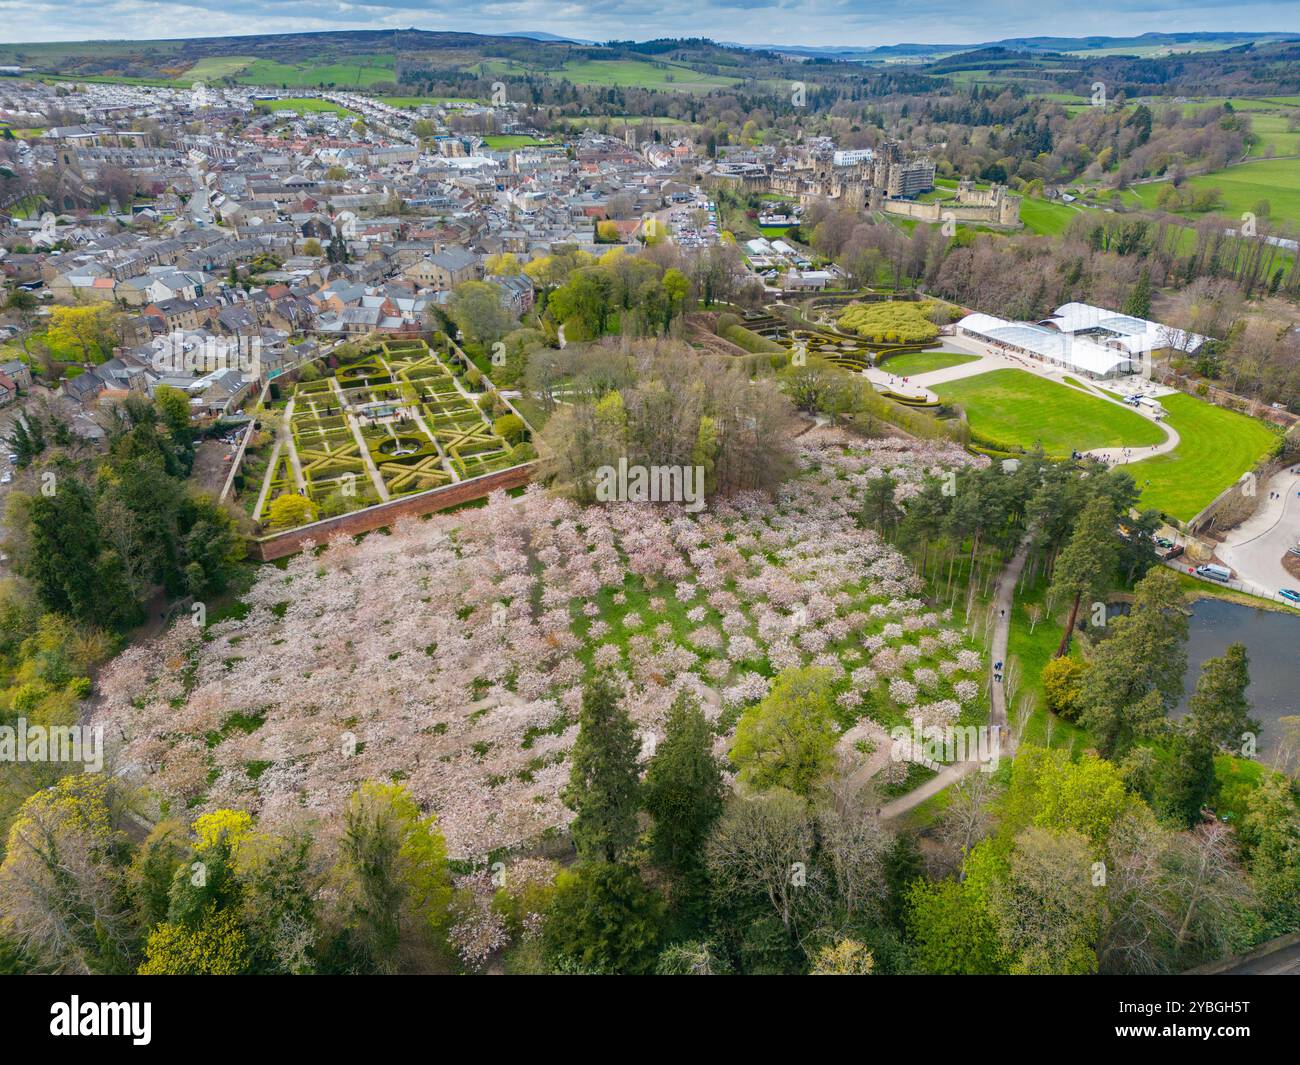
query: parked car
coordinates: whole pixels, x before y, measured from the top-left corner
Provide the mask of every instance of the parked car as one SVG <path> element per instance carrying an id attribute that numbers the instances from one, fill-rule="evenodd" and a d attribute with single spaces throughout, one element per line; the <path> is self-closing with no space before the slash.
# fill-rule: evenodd
<path id="1" fill-rule="evenodd" d="M 1300 605 L 1300 592 L 1290 589 L 1281 589 L 1278 594 L 1285 600 L 1296 605 Z"/>
<path id="2" fill-rule="evenodd" d="M 1206 564 L 1195 568 L 1194 573 L 1200 577 L 1226 583 L 1232 579 L 1232 570 L 1217 564 Z"/>

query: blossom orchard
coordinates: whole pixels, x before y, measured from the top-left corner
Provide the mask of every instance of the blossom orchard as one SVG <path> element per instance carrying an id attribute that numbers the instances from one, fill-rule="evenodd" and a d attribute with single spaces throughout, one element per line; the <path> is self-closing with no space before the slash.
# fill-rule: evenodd
<path id="1" fill-rule="evenodd" d="M 471 857 L 532 840 L 573 817 L 561 801 L 584 683 L 598 669 L 612 670 L 648 755 L 679 692 L 692 693 L 716 728 L 716 750 L 725 754 L 737 714 L 764 696 L 776 671 L 812 665 L 832 671 L 841 728 L 868 714 L 887 726 L 914 719 L 926 724 L 953 724 L 978 709 L 980 657 L 947 612 L 929 607 L 909 561 L 857 521 L 861 494 L 876 477 L 892 476 L 900 500 L 917 491 L 925 477 L 972 460 L 956 448 L 890 441 L 848 447 L 834 435 L 807 434 L 799 471 L 774 498 L 752 493 L 714 499 L 696 514 L 681 502 L 581 506 L 534 486 L 516 500 L 498 492 L 480 509 L 394 523 L 390 535 L 309 545 L 282 568 L 266 567 L 243 600 L 248 612 L 201 627 L 182 623 L 118 656 L 106 671 L 94 722 L 124 740 L 117 761 L 143 782 L 199 811 L 240 806 L 272 820 L 337 809 L 360 780 L 400 778 L 422 806 L 437 815 L 453 857 Z"/>

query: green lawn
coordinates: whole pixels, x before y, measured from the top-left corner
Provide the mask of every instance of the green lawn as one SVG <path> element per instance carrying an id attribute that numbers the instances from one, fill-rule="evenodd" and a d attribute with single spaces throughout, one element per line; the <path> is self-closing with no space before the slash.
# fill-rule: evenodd
<path id="1" fill-rule="evenodd" d="M 1245 163 L 1212 173 L 1188 178 L 1187 183 L 1194 188 L 1216 187 L 1222 190 L 1223 202 L 1219 212 L 1235 221 L 1245 212 L 1253 210 L 1259 201 L 1268 200 L 1271 210 L 1270 216 L 1274 221 L 1300 224 L 1300 161 L 1266 159 Z M 1155 210 L 1157 197 L 1164 182 L 1132 186 L 1128 193 L 1146 208 Z"/>
<path id="2" fill-rule="evenodd" d="M 943 351 L 927 351 L 923 352 L 901 354 L 887 359 L 881 364 L 881 368 L 896 375 L 904 376 L 917 375 L 978 360 L 979 356 Z"/>
<path id="3" fill-rule="evenodd" d="M 1166 438 L 1157 426 L 1133 411 L 1019 369 L 1003 369 L 935 386 L 933 390 L 944 402 L 963 406 L 975 435 L 998 444 L 1029 448 L 1039 441 L 1047 454 L 1066 457 L 1073 451 L 1105 447 L 1154 445 Z"/>
<path id="4" fill-rule="evenodd" d="M 1046 708 L 1041 675 L 1043 669 L 1055 654 L 1061 637 L 1065 610 L 1058 610 L 1058 617 L 1047 616 L 1044 604 L 1048 583 L 1045 575 L 1041 573 L 1020 589 L 1013 603 L 1008 644 L 1008 658 L 1014 662 L 1018 678 L 1015 696 L 1008 707 L 1009 722 L 1017 729 L 1021 713 L 1029 715 L 1024 727 L 1022 742 L 1051 747 L 1072 747 L 1078 752 L 1091 745 L 1087 731 L 1049 712 Z M 1042 612 L 1036 623 L 1030 618 L 1028 607 L 1036 605 Z M 1079 658 L 1080 652 L 1077 641 L 1072 643 L 1071 655 Z"/>
<path id="5" fill-rule="evenodd" d="M 322 99 L 310 97 L 288 97 L 271 101 L 259 101 L 256 106 L 260 109 L 268 111 L 291 110 L 300 114 L 332 112 L 341 115 L 347 115 L 354 114 L 350 110 L 334 103 Z"/>
<path id="6" fill-rule="evenodd" d="M 493 150 L 509 150 L 538 145 L 542 145 L 548 143 L 527 135 L 510 135 L 499 134 L 485 136 L 484 140 L 487 147 Z"/>
<path id="7" fill-rule="evenodd" d="M 1168 412 L 1167 422 L 1181 435 L 1180 445 L 1172 452 L 1128 466 L 1142 494 L 1142 505 L 1157 509 L 1182 521 L 1191 519 L 1224 489 L 1257 464 L 1273 447 L 1277 439 L 1277 430 L 1262 422 L 1183 393 L 1164 396 L 1159 400 Z"/>
<path id="8" fill-rule="evenodd" d="M 1065 231 L 1072 221 L 1081 214 L 1091 214 L 1090 210 L 1077 210 L 1066 204 L 1030 197 L 1022 197 L 1019 217 L 1027 229 L 1034 233 L 1046 235 L 1057 235 Z"/>

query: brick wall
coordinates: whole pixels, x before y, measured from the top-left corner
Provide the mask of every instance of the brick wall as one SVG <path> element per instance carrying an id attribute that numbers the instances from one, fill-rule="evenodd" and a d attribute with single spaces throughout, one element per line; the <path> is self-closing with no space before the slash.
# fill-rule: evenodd
<path id="1" fill-rule="evenodd" d="M 264 562 L 298 553 L 304 541 L 310 540 L 318 544 L 340 535 L 355 535 L 391 524 L 400 518 L 433 513 L 485 497 L 494 491 L 520 487 L 530 482 L 535 474 L 537 463 L 529 463 L 370 507 L 344 515 L 315 522 L 308 525 L 254 541 L 250 554 Z"/>

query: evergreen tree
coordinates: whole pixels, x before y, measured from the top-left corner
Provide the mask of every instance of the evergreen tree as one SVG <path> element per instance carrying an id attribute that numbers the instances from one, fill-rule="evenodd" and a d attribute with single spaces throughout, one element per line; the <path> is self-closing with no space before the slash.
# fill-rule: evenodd
<path id="1" fill-rule="evenodd" d="M 579 720 L 579 732 L 571 753 L 571 778 L 563 796 L 565 804 L 577 814 L 570 831 L 577 850 L 581 858 L 612 862 L 636 840 L 640 793 L 637 766 L 640 743 L 633 724 L 622 706 L 612 678 L 602 673 L 584 688 Z"/>
<path id="2" fill-rule="evenodd" d="M 1111 501 L 1099 492 L 1084 506 L 1073 533 L 1058 559 L 1053 574 L 1051 595 L 1068 599 L 1071 604 L 1069 617 L 1055 656 L 1060 657 L 1068 652 L 1080 605 L 1086 595 L 1090 600 L 1102 596 L 1109 585 L 1118 557 L 1116 538 L 1116 515 Z"/>
<path id="3" fill-rule="evenodd" d="M 645 783 L 646 807 L 654 821 L 652 840 L 654 855 L 659 862 L 678 870 L 694 867 L 698 863 L 702 846 L 713 823 L 722 812 L 724 789 L 721 766 L 712 753 L 713 732 L 698 705 L 688 693 L 682 692 L 674 701 L 666 723 L 665 737 L 648 766 Z"/>
<path id="4" fill-rule="evenodd" d="M 1130 613 L 1110 621 L 1108 636 L 1097 645 L 1090 663 L 1079 722 L 1093 734 L 1098 750 L 1105 758 L 1122 757 L 1137 737 L 1155 733 L 1168 711 L 1181 699 L 1186 661 L 1187 619 L 1182 610 L 1182 592 L 1175 574 L 1164 567 L 1152 571 L 1135 586 L 1135 596 Z"/>
<path id="5" fill-rule="evenodd" d="M 1202 808 L 1212 801 L 1217 791 L 1217 784 L 1212 748 L 1206 737 L 1197 733 L 1178 732 L 1174 737 L 1171 746 L 1173 756 L 1161 788 L 1157 792 L 1157 805 L 1168 820 L 1183 828 L 1190 828 L 1200 821 Z"/>
<path id="6" fill-rule="evenodd" d="M 1258 732 L 1259 725 L 1249 718 L 1250 706 L 1245 693 L 1249 683 L 1249 661 L 1244 644 L 1236 643 L 1229 646 L 1222 657 L 1207 659 L 1202 665 L 1195 689 L 1189 700 L 1188 728 L 1204 737 L 1212 747 L 1240 747 L 1245 732 Z"/>
<path id="7" fill-rule="evenodd" d="M 1239 836 L 1244 844 L 1253 886 L 1258 900 L 1262 938 L 1279 936 L 1300 929 L 1300 819 L 1297 815 L 1291 781 L 1279 773 L 1265 775 L 1259 787 L 1250 792 L 1247 798 L 1248 811 L 1239 829 Z"/>
<path id="8" fill-rule="evenodd" d="M 1143 269 L 1123 305 L 1122 312 L 1133 317 L 1145 319 L 1149 316 L 1151 309 L 1151 292 L 1149 270 Z"/>
<path id="9" fill-rule="evenodd" d="M 660 898 L 645 885 L 635 869 L 625 865 L 590 861 L 560 873 L 542 931 L 543 946 L 549 961 L 561 971 L 588 974 L 632 974 L 648 972 L 654 965 L 664 911 Z"/>
<path id="10" fill-rule="evenodd" d="M 21 468 L 27 466 L 44 451 L 46 444 L 42 423 L 38 416 L 25 412 L 15 420 L 9 436 L 3 439 L 17 457 L 15 464 Z"/>
<path id="11" fill-rule="evenodd" d="M 895 501 L 894 493 L 898 482 L 887 473 L 869 481 L 866 489 L 861 516 L 864 524 L 880 532 L 885 538 L 890 539 L 902 517 L 902 512 Z"/>
<path id="12" fill-rule="evenodd" d="M 30 521 L 30 543 L 25 572 L 46 609 L 84 622 L 122 627 L 138 619 L 139 609 L 129 587 L 120 557 L 113 551 L 100 548 L 100 531 L 95 512 L 95 503 L 89 488 L 69 472 L 57 472 L 53 493 L 33 496 L 26 510 Z"/>

